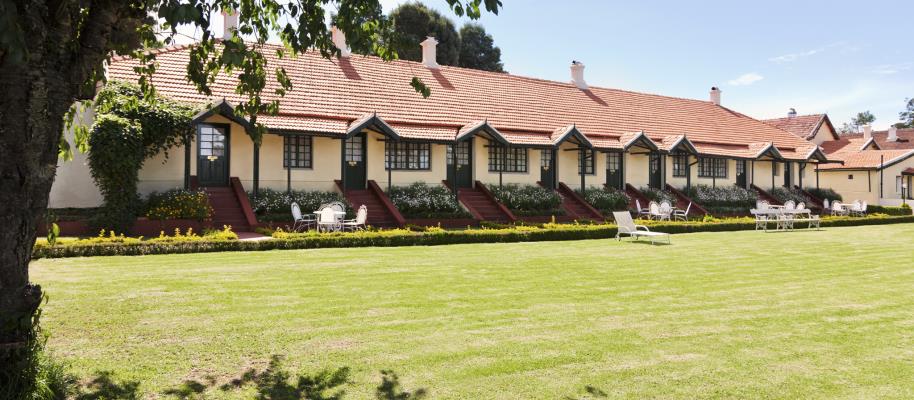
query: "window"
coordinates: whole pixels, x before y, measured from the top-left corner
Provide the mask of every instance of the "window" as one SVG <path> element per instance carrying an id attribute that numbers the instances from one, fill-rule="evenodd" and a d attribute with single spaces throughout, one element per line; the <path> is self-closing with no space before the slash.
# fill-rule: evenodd
<path id="1" fill-rule="evenodd" d="M 488 149 L 489 155 L 489 172 L 527 172 L 527 165 L 528 161 L 526 148 L 512 147 L 506 147 L 493 145 L 489 145 Z M 507 157 L 507 161 L 505 164 L 502 159 L 505 154 Z M 500 168 L 504 166 L 503 170 Z"/>
<path id="2" fill-rule="evenodd" d="M 553 156 L 553 151 L 548 149 L 542 149 L 540 153 L 541 155 L 541 169 L 548 170 L 552 168 Z"/>
<path id="3" fill-rule="evenodd" d="M 426 170 L 430 169 L 430 143 L 387 141 L 385 143 L 385 168 L 396 170 Z"/>
<path id="4" fill-rule="evenodd" d="M 594 175 L 595 173 L 594 169 L 595 159 L 595 151 L 593 150 L 584 149 L 583 151 L 578 151 L 577 163 L 578 165 L 578 174 L 581 175 L 581 157 L 583 154 L 585 158 L 584 161 L 585 174 L 590 175 Z"/>
<path id="5" fill-rule="evenodd" d="M 897 176 L 896 179 L 896 192 L 900 195 L 904 194 L 903 193 L 903 180 L 902 176 Z"/>
<path id="6" fill-rule="evenodd" d="M 727 160 L 719 158 L 699 158 L 699 177 L 708 178 L 727 178 Z"/>
<path id="7" fill-rule="evenodd" d="M 800 163 L 799 166 L 799 170 L 798 175 L 799 173 L 799 178 L 801 179 L 805 178 L 805 173 L 807 164 L 805 163 Z"/>
<path id="8" fill-rule="evenodd" d="M 736 174 L 737 176 L 741 176 L 745 175 L 746 164 L 746 160 L 737 160 L 736 165 Z"/>
<path id="9" fill-rule="evenodd" d="M 688 155 L 673 155 L 673 173 L 672 173 L 674 177 L 687 177 L 688 161 L 689 163 Z"/>
<path id="10" fill-rule="evenodd" d="M 363 161 L 363 142 L 362 144 L 363 136 L 355 136 L 346 140 L 345 145 L 345 161 L 354 163 Z"/>
<path id="11" fill-rule="evenodd" d="M 471 142 L 464 141 L 457 144 L 457 153 L 456 157 L 458 165 L 469 165 L 470 146 Z M 453 165 L 454 161 L 453 152 L 453 146 L 448 144 L 446 154 L 446 159 L 447 165 Z"/>
<path id="12" fill-rule="evenodd" d="M 853 180 L 854 179 L 854 175 L 853 174 L 849 174 L 848 177 L 849 180 Z"/>
<path id="13" fill-rule="evenodd" d="M 289 136 L 284 136 L 284 153 L 283 164 L 284 168 L 312 168 L 312 137 L 301 135 L 291 135 Z"/>
<path id="14" fill-rule="evenodd" d="M 607 161 L 607 170 L 608 174 L 613 174 L 621 169 L 621 164 L 622 154 L 615 152 L 606 153 Z"/>
<path id="15" fill-rule="evenodd" d="M 199 130 L 199 144 L 200 148 L 199 153 L 200 156 L 214 156 L 219 157 L 225 155 L 225 144 L 226 142 L 225 129 L 220 127 L 206 124 L 201 124 Z"/>
<path id="16" fill-rule="evenodd" d="M 781 164 L 777 162 L 772 162 L 772 172 L 774 176 L 780 176 L 780 168 Z"/>

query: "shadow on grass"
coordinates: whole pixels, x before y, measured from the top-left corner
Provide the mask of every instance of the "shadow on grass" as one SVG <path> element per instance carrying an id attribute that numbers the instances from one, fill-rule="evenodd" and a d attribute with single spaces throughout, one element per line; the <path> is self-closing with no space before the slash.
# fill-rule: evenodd
<path id="1" fill-rule="evenodd" d="M 332 370 L 326 369 L 313 374 L 294 374 L 283 368 L 283 357 L 274 355 L 265 369 L 261 371 L 252 368 L 243 373 L 240 377 L 233 379 L 228 383 L 218 386 L 218 390 L 225 392 L 238 391 L 253 388 L 256 393 L 254 398 L 260 400 L 339 400 L 345 398 L 345 390 L 341 387 L 349 382 L 350 370 L 347 366 Z M 381 371 L 382 381 L 376 389 L 376 398 L 380 400 L 422 400 L 427 394 L 427 390 L 420 388 L 411 392 L 402 388 L 397 374 L 389 370 Z M 188 379 L 180 385 L 162 392 L 162 396 L 187 400 L 201 399 L 206 398 L 206 392 L 217 387 L 216 379 L 207 376 L 203 382 Z M 109 397 L 106 399 L 122 399 L 119 397 Z"/>
<path id="2" fill-rule="evenodd" d="M 96 375 L 84 388 L 78 388 L 75 400 L 136 400 L 140 398 L 138 391 L 140 382 L 134 381 L 116 382 L 111 371 L 99 371 Z"/>
<path id="3" fill-rule="evenodd" d="M 603 398 L 608 398 L 608 394 L 602 390 L 594 386 L 590 385 L 584 386 L 584 391 L 586 394 L 581 397 L 566 396 L 564 399 L 567 400 L 585 400 Z"/>

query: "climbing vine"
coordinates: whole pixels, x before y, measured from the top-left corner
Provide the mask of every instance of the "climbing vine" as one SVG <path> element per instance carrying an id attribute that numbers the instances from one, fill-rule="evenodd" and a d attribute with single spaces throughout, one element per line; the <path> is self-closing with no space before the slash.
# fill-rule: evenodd
<path id="1" fill-rule="evenodd" d="M 96 97 L 94 105 L 95 117 L 88 139 L 88 158 L 91 174 L 106 201 L 92 221 L 94 227 L 124 232 L 131 227 L 140 209 L 140 198 L 137 192 L 139 172 L 147 159 L 161 153 L 168 157 L 168 150 L 176 146 L 185 145 L 192 130 L 190 122 L 195 112 L 193 107 L 158 97 L 145 97 L 138 86 L 122 82 L 110 82 Z"/>

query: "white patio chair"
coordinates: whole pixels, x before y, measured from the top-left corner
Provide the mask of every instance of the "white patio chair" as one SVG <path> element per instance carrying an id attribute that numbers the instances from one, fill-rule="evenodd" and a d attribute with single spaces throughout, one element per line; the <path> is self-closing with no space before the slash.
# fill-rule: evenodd
<path id="1" fill-rule="evenodd" d="M 329 232 L 339 230 L 340 228 L 340 221 L 337 217 L 337 213 L 334 208 L 329 206 L 319 210 L 317 223 L 319 231 Z"/>
<path id="2" fill-rule="evenodd" d="M 795 209 L 799 211 L 805 210 L 806 208 L 805 202 L 798 202 Z"/>
<path id="3" fill-rule="evenodd" d="M 860 216 L 862 217 L 866 217 L 867 215 L 868 209 L 868 205 L 867 201 L 863 201 L 861 204 L 860 211 Z"/>
<path id="4" fill-rule="evenodd" d="M 861 204 L 859 200 L 855 200 L 852 204 L 850 210 L 848 210 L 849 214 L 852 216 L 860 216 L 861 214 Z"/>
<path id="5" fill-rule="evenodd" d="M 763 230 L 767 231 L 768 224 L 769 220 L 768 216 L 766 214 L 756 213 L 758 212 L 754 213 L 755 217 L 755 230 L 763 229 Z"/>
<path id="6" fill-rule="evenodd" d="M 788 211 L 792 211 L 796 209 L 796 204 L 793 200 L 789 200 L 784 203 L 784 209 Z"/>
<path id="7" fill-rule="evenodd" d="M 361 205 L 358 210 L 355 219 L 349 220 L 344 220 L 342 223 L 342 229 L 345 230 L 355 231 L 356 230 L 361 230 L 365 228 L 368 214 L 367 208 L 365 205 Z"/>
<path id="8" fill-rule="evenodd" d="M 653 201 L 652 200 L 649 204 L 649 213 L 648 217 L 653 220 L 655 219 L 659 219 L 661 214 L 660 213 L 660 209 L 659 204 Z"/>
<path id="9" fill-rule="evenodd" d="M 690 211 L 692 204 L 693 203 L 689 202 L 686 209 L 684 211 L 682 210 L 674 210 L 673 215 L 674 219 L 678 220 L 687 221 L 688 221 L 688 215 Z"/>
<path id="10" fill-rule="evenodd" d="M 637 215 L 638 218 L 640 218 L 646 217 L 650 218 L 650 210 L 647 208 L 642 208 L 639 200 L 635 198 L 635 203 Z"/>
<path id="11" fill-rule="evenodd" d="M 830 210 L 831 208 L 831 207 L 830 203 L 828 199 L 824 199 L 823 202 L 823 210 Z"/>
<path id="12" fill-rule="evenodd" d="M 660 220 L 665 220 L 670 221 L 673 211 L 672 205 L 666 201 L 661 202 L 659 207 L 660 215 Z"/>
<path id="13" fill-rule="evenodd" d="M 847 211 L 840 202 L 836 201 L 834 201 L 831 205 L 831 214 L 834 216 L 840 216 L 847 215 Z"/>
<path id="14" fill-rule="evenodd" d="M 761 200 L 757 201 L 757 210 L 764 212 L 766 212 L 770 207 L 768 201 L 764 200 Z"/>
<path id="15" fill-rule="evenodd" d="M 790 214 L 782 213 L 777 215 L 777 219 L 776 230 L 789 230 L 793 229 L 793 216 Z"/>
<path id="16" fill-rule="evenodd" d="M 295 201 L 291 205 L 291 211 L 294 221 L 293 225 L 292 230 L 297 232 L 303 228 L 308 229 L 317 222 L 317 218 L 312 215 L 305 217 L 302 213 L 299 205 Z"/>
<path id="17" fill-rule="evenodd" d="M 612 212 L 617 226 L 617 230 L 616 239 L 621 241 L 623 235 L 627 235 L 637 241 L 641 237 L 649 238 L 651 244 L 655 244 L 655 240 L 659 238 L 666 238 L 667 244 L 671 244 L 670 239 L 670 235 L 666 233 L 649 231 L 649 228 L 643 225 L 635 225 L 630 213 L 625 211 L 620 212 Z"/>

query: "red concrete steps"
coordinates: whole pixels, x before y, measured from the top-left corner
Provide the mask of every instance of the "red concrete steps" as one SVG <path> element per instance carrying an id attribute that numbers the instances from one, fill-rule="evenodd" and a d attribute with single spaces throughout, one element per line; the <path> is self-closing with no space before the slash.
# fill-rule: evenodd
<path id="1" fill-rule="evenodd" d="M 399 212 L 392 204 L 384 192 L 380 189 L 375 181 L 369 180 L 366 189 L 354 189 L 342 190 L 342 181 L 336 180 L 337 184 L 352 209 L 357 210 L 361 205 L 365 205 L 368 211 L 367 224 L 376 227 L 401 227 L 405 225 L 405 220 Z"/>
<path id="2" fill-rule="evenodd" d="M 504 205 L 498 202 L 482 182 L 476 181 L 474 188 L 458 188 L 458 199 L 469 211 L 476 219 L 481 220 L 503 222 L 515 222 L 517 219 Z"/>
<path id="3" fill-rule="evenodd" d="M 669 184 L 666 184 L 666 189 L 672 193 L 676 197 L 677 201 L 676 207 L 685 210 L 689 205 L 691 203 L 690 215 L 695 215 L 702 214 L 706 215 L 710 213 L 701 205 L 692 199 L 688 196 L 682 191 L 676 188 Z"/>
<path id="4" fill-rule="evenodd" d="M 630 184 L 626 182 L 625 187 L 625 193 L 630 197 L 630 202 L 629 207 L 632 209 L 637 209 L 635 201 L 639 201 L 642 208 L 647 208 L 650 202 L 650 201 L 641 191 Z"/>
<path id="5" fill-rule="evenodd" d="M 588 219 L 600 221 L 606 218 L 597 210 L 588 203 L 577 193 L 563 182 L 560 182 L 556 190 L 563 198 L 562 206 L 568 215 L 580 219 Z"/>
<path id="6" fill-rule="evenodd" d="M 235 232 L 245 232 L 250 231 L 252 227 L 247 218 L 241 204 L 234 191 L 231 187 L 204 187 L 203 190 L 208 194 L 210 206 L 213 208 L 212 224 L 214 228 L 219 229 L 226 225 L 230 225 Z"/>
<path id="7" fill-rule="evenodd" d="M 754 184 L 751 184 L 750 187 L 758 193 L 759 200 L 764 200 L 773 205 L 781 205 L 783 204 L 769 193 L 760 187 Z"/>

